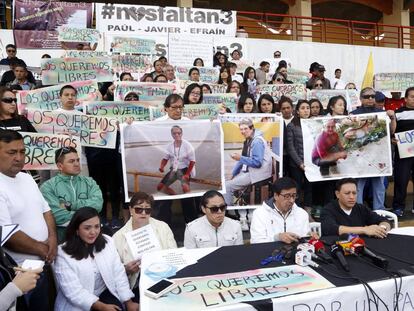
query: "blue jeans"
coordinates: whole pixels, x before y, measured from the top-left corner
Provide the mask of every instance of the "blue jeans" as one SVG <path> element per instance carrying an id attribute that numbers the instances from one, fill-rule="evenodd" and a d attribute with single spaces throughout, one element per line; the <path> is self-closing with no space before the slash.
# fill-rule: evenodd
<path id="1" fill-rule="evenodd" d="M 377 177 L 363 178 L 357 179 L 357 203 L 362 204 L 363 204 L 363 202 L 364 188 L 367 181 L 371 181 L 372 186 L 373 204 L 373 209 L 376 210 L 384 210 L 385 190 L 384 179 L 386 178 L 383 176 L 381 177 Z"/>

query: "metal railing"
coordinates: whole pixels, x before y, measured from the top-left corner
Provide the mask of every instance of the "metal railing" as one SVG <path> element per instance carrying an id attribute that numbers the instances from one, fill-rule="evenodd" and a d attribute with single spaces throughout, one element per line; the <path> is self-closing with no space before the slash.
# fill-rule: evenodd
<path id="1" fill-rule="evenodd" d="M 401 48 L 410 48 L 414 46 L 414 27 L 393 25 L 361 21 L 326 18 L 295 16 L 280 14 L 239 11 L 237 13 L 238 26 L 243 26 L 251 38 L 260 38 L 330 43 L 373 46 Z"/>

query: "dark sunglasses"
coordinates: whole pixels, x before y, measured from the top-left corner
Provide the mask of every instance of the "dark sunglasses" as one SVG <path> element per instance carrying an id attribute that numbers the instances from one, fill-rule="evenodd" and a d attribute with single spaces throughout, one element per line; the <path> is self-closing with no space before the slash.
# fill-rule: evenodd
<path id="1" fill-rule="evenodd" d="M 220 209 L 221 212 L 224 212 L 226 210 L 227 206 L 226 204 L 223 205 L 210 207 L 206 206 L 206 208 L 207 208 L 213 213 L 218 213 Z"/>
<path id="2" fill-rule="evenodd" d="M 374 99 L 375 98 L 375 94 L 370 94 L 368 95 L 362 95 L 362 98 L 365 99 Z"/>
<path id="3" fill-rule="evenodd" d="M 142 214 L 142 212 L 143 212 L 148 215 L 150 215 L 152 211 L 152 208 L 147 208 L 135 207 L 133 208 L 136 214 Z"/>
<path id="4" fill-rule="evenodd" d="M 281 78 L 277 78 L 276 81 L 278 82 L 282 82 L 284 80 Z"/>
<path id="5" fill-rule="evenodd" d="M 17 103 L 17 98 L 5 97 L 7 98 L 3 98 L 1 101 L 5 103 L 10 104 L 14 102 L 15 103 Z"/>

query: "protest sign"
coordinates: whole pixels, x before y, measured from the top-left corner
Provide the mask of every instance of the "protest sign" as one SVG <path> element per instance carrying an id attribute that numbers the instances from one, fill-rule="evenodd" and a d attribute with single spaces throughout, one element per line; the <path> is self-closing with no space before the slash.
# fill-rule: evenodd
<path id="1" fill-rule="evenodd" d="M 188 80 L 189 78 L 189 73 L 190 69 L 195 67 L 199 70 L 200 76 L 200 83 L 206 82 L 209 83 L 215 83 L 218 81 L 219 75 L 219 70 L 218 68 L 210 67 L 205 67 L 185 66 L 176 66 L 175 69 L 175 75 L 176 79 L 181 80 Z"/>
<path id="2" fill-rule="evenodd" d="M 205 84 L 209 85 L 211 89 L 213 94 L 218 93 L 226 93 L 227 89 L 227 85 L 223 84 L 211 83 L 200 83 L 188 80 L 180 80 L 175 83 L 176 87 L 176 93 L 181 94 L 179 95 L 184 95 L 186 89 L 188 85 L 195 83 L 200 84 L 198 85 Z"/>
<path id="3" fill-rule="evenodd" d="M 113 52 L 118 53 L 125 53 L 146 54 L 155 54 L 155 45 L 156 41 L 142 38 L 123 37 L 115 36 L 113 39 L 111 46 Z"/>
<path id="4" fill-rule="evenodd" d="M 61 104 L 59 92 L 62 87 L 68 84 L 62 84 L 33 90 L 24 91 L 20 91 L 16 94 L 17 98 L 18 109 L 21 112 L 25 111 L 26 107 L 29 109 L 52 110 L 60 108 Z M 71 85 L 77 90 L 77 105 L 84 101 L 90 101 L 97 100 L 99 97 L 98 85 L 96 81 L 90 80 L 85 81 L 78 81 L 67 83 Z"/>
<path id="5" fill-rule="evenodd" d="M 167 294 L 155 300 L 151 300 L 151 309 L 159 311 L 170 310 L 178 310 L 187 311 L 208 309 L 210 307 L 219 308 L 223 306 L 248 301 L 253 301 L 274 298 L 306 292 L 335 287 L 335 286 L 314 270 L 308 267 L 303 267 L 296 265 L 285 266 L 268 268 L 222 274 L 183 278 L 174 280 L 178 286 Z"/>
<path id="6" fill-rule="evenodd" d="M 150 223 L 138 229 L 125 233 L 125 238 L 134 260 L 141 259 L 142 255 L 147 252 L 158 250 L 161 248 L 157 237 Z"/>
<path id="7" fill-rule="evenodd" d="M 92 24 L 93 7 L 93 3 L 79 2 L 47 1 L 35 0 L 37 1 L 18 0 L 14 1 L 14 16 L 13 31 L 15 39 L 15 43 L 19 48 L 36 49 L 58 49 L 62 47 L 58 41 L 58 27 L 63 25 L 80 28 L 90 28 Z"/>
<path id="8" fill-rule="evenodd" d="M 66 50 L 63 57 L 68 58 L 90 58 L 105 57 L 109 57 L 108 53 L 104 51 L 100 51 L 82 50 Z"/>
<path id="9" fill-rule="evenodd" d="M 306 83 L 309 79 L 309 73 L 292 68 L 289 67 L 288 69 L 287 78 L 288 80 L 293 82 L 295 84 L 306 84 Z"/>
<path id="10" fill-rule="evenodd" d="M 305 173 L 308 180 L 312 182 L 316 181 L 340 179 L 347 177 L 356 177 L 360 178 L 367 177 L 387 176 L 392 175 L 391 153 L 390 136 L 388 124 L 389 120 L 385 113 L 374 113 L 363 115 L 328 117 L 309 119 L 301 119 L 301 124 L 303 139 Z"/>
<path id="11" fill-rule="evenodd" d="M 126 121 L 126 119 L 132 118 L 133 121 L 150 121 L 150 114 L 149 107 L 156 107 L 162 104 L 161 103 L 155 102 L 141 102 L 131 101 L 127 102 L 107 101 L 103 101 L 101 102 L 88 102 L 83 104 L 83 110 L 87 115 L 103 116 L 115 118 L 121 123 Z"/>
<path id="12" fill-rule="evenodd" d="M 167 96 L 175 92 L 176 88 L 176 84 L 164 83 L 148 83 L 144 82 L 124 81 L 115 82 L 115 86 L 116 86 L 114 94 L 114 100 L 118 101 L 122 101 L 129 92 L 134 92 L 138 94 L 139 100 L 150 101 L 164 101 Z"/>
<path id="13" fill-rule="evenodd" d="M 217 118 L 221 107 L 219 105 L 211 104 L 194 104 L 189 105 L 185 105 L 182 115 L 187 118 L 192 120 L 213 119 Z M 157 107 L 149 107 L 150 115 L 150 120 L 154 120 L 163 116 L 166 114 L 164 107 L 161 106 Z"/>
<path id="14" fill-rule="evenodd" d="M 174 34 L 170 34 L 168 38 L 168 48 L 169 62 L 173 64 L 177 64 L 187 66 L 192 66 L 195 58 L 202 58 L 204 61 L 204 66 L 208 67 L 212 67 L 213 65 L 211 54 L 211 51 L 213 51 L 213 38 L 209 36 L 181 35 Z"/>
<path id="15" fill-rule="evenodd" d="M 66 26 L 61 26 L 59 27 L 58 28 L 58 41 L 69 42 L 90 43 L 94 43 L 98 42 L 100 37 L 100 33 L 99 30 L 86 28 L 77 28 Z"/>
<path id="16" fill-rule="evenodd" d="M 71 134 L 78 137 L 82 146 L 86 146 L 111 149 L 115 148 L 116 136 L 117 130 L 116 119 L 113 118 L 99 117 L 76 113 L 67 113 L 55 111 L 46 111 L 30 109 L 28 111 L 27 117 L 37 131 L 42 133 L 59 134 Z"/>
<path id="17" fill-rule="evenodd" d="M 152 67 L 153 60 L 151 56 L 141 55 L 112 55 L 112 67 L 115 73 L 120 73 L 124 72 L 135 73 L 144 73 L 150 71 Z"/>
<path id="18" fill-rule="evenodd" d="M 414 155 L 414 131 L 412 130 L 408 130 L 410 131 L 407 131 L 395 133 L 395 136 L 397 140 L 398 151 L 400 159 L 401 158 L 406 158 L 413 157 Z"/>
<path id="19" fill-rule="evenodd" d="M 42 59 L 41 67 L 42 71 L 42 81 L 43 85 L 52 85 L 62 83 L 67 83 L 76 81 L 95 80 L 99 82 L 113 81 L 112 63 L 112 59 L 108 57 L 97 57 L 95 58 L 58 58 Z"/>
<path id="20" fill-rule="evenodd" d="M 202 104 L 209 104 L 224 105 L 225 107 L 230 109 L 233 113 L 237 112 L 237 103 L 238 101 L 236 93 L 215 93 L 213 94 L 203 94 L 203 99 Z"/>
<path id="21" fill-rule="evenodd" d="M 331 90 L 325 89 L 320 90 L 312 89 L 308 94 L 308 100 L 313 99 L 318 99 L 322 104 L 325 110 L 329 102 L 330 98 L 341 95 L 345 98 L 346 102 L 346 108 L 348 112 L 351 112 L 361 105 L 359 97 L 358 91 L 351 89 L 347 90 L 335 89 L 329 89 Z"/>
<path id="22" fill-rule="evenodd" d="M 307 94 L 307 90 L 304 84 L 263 84 L 257 86 L 256 91 L 258 97 L 263 94 L 268 94 L 272 96 L 277 103 L 282 96 L 286 96 L 290 98 L 295 103 L 300 99 L 306 99 Z"/>
<path id="23" fill-rule="evenodd" d="M 63 147 L 72 147 L 76 149 L 79 155 L 81 154 L 81 146 L 79 138 L 75 136 L 63 135 L 58 135 L 43 133 L 37 133 L 21 132 L 25 147 L 25 163 L 24 170 L 56 170 L 57 168 L 55 162 L 55 151 Z"/>
<path id="24" fill-rule="evenodd" d="M 221 190 L 224 179 L 223 170 L 223 137 L 220 122 L 207 120 L 175 121 L 165 121 L 135 122 L 130 125 L 121 124 L 121 144 L 125 191 L 125 200 L 129 201 L 130 195 L 138 191 L 143 191 L 153 195 L 156 200 L 166 200 L 189 197 L 200 196 L 210 189 Z M 181 143 L 180 153 L 173 153 L 175 143 Z M 172 131 L 179 131 L 182 135 L 172 135 Z M 184 174 L 190 178 L 188 182 Z M 191 162 L 195 162 L 194 167 Z M 212 167 L 211 163 L 216 163 Z"/>
<path id="25" fill-rule="evenodd" d="M 380 91 L 403 92 L 408 88 L 414 86 L 414 73 L 379 73 L 374 75 L 374 84 L 375 90 Z"/>

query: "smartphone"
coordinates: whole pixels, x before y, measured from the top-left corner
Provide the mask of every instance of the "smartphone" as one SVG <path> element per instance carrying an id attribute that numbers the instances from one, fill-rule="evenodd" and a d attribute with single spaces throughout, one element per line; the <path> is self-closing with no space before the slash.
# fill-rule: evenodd
<path id="1" fill-rule="evenodd" d="M 148 296 L 154 299 L 157 299 L 163 295 L 167 293 L 176 287 L 177 285 L 176 283 L 170 280 L 166 279 L 162 279 L 162 280 L 147 289 L 146 289 L 144 293 Z"/>

